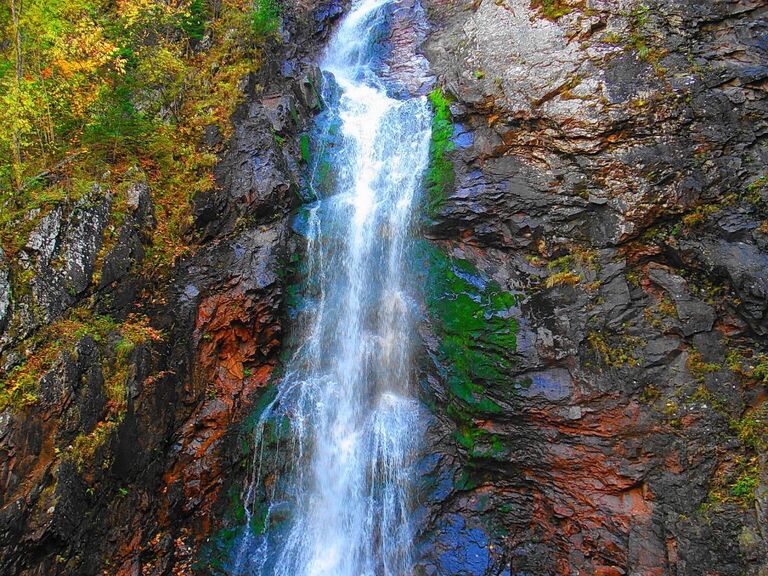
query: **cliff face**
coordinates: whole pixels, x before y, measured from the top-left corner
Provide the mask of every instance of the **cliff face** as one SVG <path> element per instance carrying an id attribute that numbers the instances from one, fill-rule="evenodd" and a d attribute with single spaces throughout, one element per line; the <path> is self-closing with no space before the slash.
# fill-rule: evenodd
<path id="1" fill-rule="evenodd" d="M 442 448 L 424 463 L 427 471 L 423 574 L 764 574 L 768 569 L 768 495 L 765 333 L 768 319 L 766 141 L 768 59 L 766 52 L 766 9 L 763 2 L 506 2 L 425 2 L 434 25 L 424 50 L 449 102 L 454 131 L 449 149 L 454 185 L 446 195 L 432 189 L 428 233 L 451 258 L 431 264 L 430 327 L 425 332 L 436 372 L 426 364 L 425 381 L 437 415 L 429 443 Z M 473 334 L 466 350 L 457 353 L 453 346 L 462 326 Z M 505 291 L 514 305 L 498 305 Z"/>
<path id="2" fill-rule="evenodd" d="M 416 5 L 406 2 L 394 16 L 386 68 L 405 90 L 425 91 L 434 81 L 420 77 L 422 66 L 398 56 L 420 43 L 434 75 L 435 132 L 424 221 L 425 349 L 420 375 L 423 400 L 434 412 L 420 469 L 418 574 L 759 575 L 768 572 L 768 490 L 766 384 L 768 377 L 768 190 L 766 172 L 767 10 L 759 0 L 655 3 L 504 0 L 466 3 L 425 0 L 430 29 L 414 25 Z M 287 223 L 302 182 L 302 135 L 318 108 L 318 75 L 311 61 L 342 7 L 332 2 L 297 6 L 284 17 L 283 43 L 269 47 L 261 71 L 243 81 L 244 101 L 233 118 L 233 136 L 225 142 L 213 125 L 199 146 L 218 154 L 215 191 L 195 196 L 189 250 L 166 277 L 147 275 L 136 268 L 152 249 L 151 233 L 158 224 L 153 191 L 139 166 L 125 190 L 108 190 L 96 183 L 79 201 L 59 203 L 29 226 L 18 254 L 0 254 L 0 361 L 15 389 L 13 402 L 0 398 L 0 572 L 11 574 L 189 574 L 206 537 L 238 521 L 236 501 L 249 463 L 246 418 L 279 371 L 279 353 L 288 325 L 284 299 L 291 264 L 302 252 Z M 198 573 L 218 573 L 214 562 L 201 562 Z M 118 203 L 124 218 L 111 219 Z"/>
<path id="3" fill-rule="evenodd" d="M 137 166 L 126 189 L 109 190 L 98 184 L 78 202 L 62 201 L 42 216 L 29 214 L 34 226 L 28 233 L 21 223 L 22 246 L 16 255 L 0 257 L 0 349 L 5 382 L 0 423 L 0 571 L 4 574 L 189 574 L 201 540 L 216 526 L 212 510 L 244 473 L 238 439 L 243 421 L 277 366 L 283 331 L 284 272 L 294 247 L 287 231 L 287 215 L 296 201 L 301 178 L 300 134 L 319 105 L 317 72 L 311 60 L 341 8 L 331 3 L 299 6 L 283 13 L 283 40 L 265 47 L 261 69 L 241 81 L 242 103 L 232 119 L 234 135 L 223 143 L 218 126 L 209 126 L 199 147 L 219 156 L 213 191 L 194 197 L 194 217 L 186 233 L 191 247 L 167 274 L 152 274 L 143 265 L 158 221 L 146 175 Z M 119 202 L 121 219 L 113 218 Z"/>

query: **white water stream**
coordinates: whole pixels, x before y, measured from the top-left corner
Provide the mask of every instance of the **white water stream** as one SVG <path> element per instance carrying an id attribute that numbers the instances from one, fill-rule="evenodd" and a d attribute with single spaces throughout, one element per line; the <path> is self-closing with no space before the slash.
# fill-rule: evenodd
<path id="1" fill-rule="evenodd" d="M 308 226 L 307 271 L 314 286 L 297 348 L 273 401 L 265 408 L 256 427 L 254 473 L 245 494 L 245 511 L 250 528 L 241 543 L 232 567 L 233 575 L 294 576 L 407 576 L 412 564 L 411 496 L 413 480 L 412 461 L 420 439 L 420 409 L 412 388 L 416 304 L 408 262 L 412 218 L 420 182 L 428 161 L 431 113 L 425 97 L 401 100 L 391 97 L 375 69 L 374 45 L 385 23 L 389 0 L 357 0 L 334 34 L 320 68 L 336 80 L 326 91 L 328 129 L 338 130 L 331 159 L 332 189 L 322 192 L 310 211 Z M 265 429 L 288 428 L 278 448 L 265 450 Z"/>

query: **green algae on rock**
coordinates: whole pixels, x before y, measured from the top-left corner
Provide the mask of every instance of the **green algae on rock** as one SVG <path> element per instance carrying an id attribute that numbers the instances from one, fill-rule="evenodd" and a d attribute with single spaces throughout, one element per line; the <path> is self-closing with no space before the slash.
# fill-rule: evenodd
<path id="1" fill-rule="evenodd" d="M 432 132 L 430 146 L 430 161 L 427 174 L 428 190 L 427 213 L 432 216 L 437 212 L 444 201 L 448 191 L 454 184 L 455 176 L 453 162 L 446 156 L 455 146 L 451 139 L 453 134 L 453 126 L 450 109 L 450 101 L 441 88 L 435 88 L 428 96 L 433 108 Z"/>
<path id="2" fill-rule="evenodd" d="M 480 413 L 497 413 L 502 408 L 486 394 L 488 385 L 503 385 L 513 365 L 513 355 L 516 351 L 518 324 L 509 312 L 517 305 L 517 296 L 505 291 L 496 283 L 483 277 L 468 261 L 448 256 L 433 246 L 426 246 L 425 251 L 428 264 L 426 296 L 427 307 L 440 343 L 438 352 L 447 387 L 461 403 L 459 410 Z"/>

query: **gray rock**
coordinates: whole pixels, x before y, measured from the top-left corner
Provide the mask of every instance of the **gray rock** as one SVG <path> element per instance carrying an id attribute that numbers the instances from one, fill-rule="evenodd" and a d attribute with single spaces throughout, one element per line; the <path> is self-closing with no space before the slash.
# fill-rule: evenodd
<path id="1" fill-rule="evenodd" d="M 291 189 L 292 183 L 289 170 L 282 150 L 276 142 L 272 132 L 272 121 L 261 103 L 254 103 L 248 109 L 247 116 L 236 124 L 235 133 L 225 156 L 215 169 L 216 189 L 206 193 L 198 194 L 194 201 L 195 224 L 206 238 L 230 232 L 235 228 L 239 219 L 244 217 L 256 220 L 270 219 L 287 205 L 290 199 L 287 191 Z M 275 102 L 275 120 L 280 126 L 285 127 L 284 121 L 279 119 L 286 110 L 279 112 L 286 103 Z"/>
<path id="2" fill-rule="evenodd" d="M 215 148 L 221 145 L 223 141 L 223 139 L 220 128 L 215 124 L 210 124 L 205 127 L 203 133 L 202 139 L 202 143 L 209 148 Z"/>
<path id="3" fill-rule="evenodd" d="M 269 121 L 273 130 L 277 133 L 282 133 L 287 129 L 294 127 L 293 122 L 292 114 L 296 114 L 296 103 L 294 97 L 282 94 L 265 98 L 261 101 L 265 114 Z"/>
<path id="4" fill-rule="evenodd" d="M 488 270 L 504 270 L 523 255 L 547 259 L 580 250 L 600 253 L 594 270 L 579 270 L 584 280 L 574 289 L 540 290 L 542 276 L 521 266 L 500 283 L 523 288 L 518 354 L 525 357 L 508 375 L 518 395 L 499 415 L 481 418 L 483 429 L 495 433 L 506 450 L 501 461 L 454 454 L 447 426 L 430 438 L 479 484 L 475 489 L 463 485 L 432 510 L 434 531 L 471 502 L 504 501 L 505 510 L 473 510 L 505 530 L 494 542 L 494 549 L 504 549 L 506 572 L 485 567 L 485 575 L 498 574 L 757 574 L 766 569 L 766 538 L 754 529 L 754 514 L 727 505 L 702 515 L 698 508 L 706 500 L 714 472 L 745 446 L 734 439 L 727 420 L 741 414 L 751 395 L 726 368 L 692 376 L 686 366 L 692 349 L 699 351 L 703 361 L 725 366 L 725 345 L 715 324 L 756 350 L 765 346 L 748 328 L 765 336 L 765 250 L 768 243 L 758 227 L 767 214 L 760 202 L 723 207 L 764 172 L 768 105 L 762 87 L 766 64 L 761 0 L 706 2 L 590 2 L 588 12 L 571 3 L 533 3 L 521 0 L 456 4 L 424 0 L 435 27 L 424 47 L 440 86 L 455 99 L 451 106 L 459 133 L 475 133 L 451 152 L 457 183 L 429 225 L 429 233 L 451 247 L 471 245 L 475 264 Z M 540 386 L 518 390 L 518 373 L 567 370 L 574 378 L 569 396 Z M 717 285 L 726 279 L 736 294 L 723 293 L 723 301 L 702 302 L 703 276 Z M 675 303 L 676 320 L 647 309 L 661 290 Z M 722 403 L 716 411 L 709 403 L 689 401 L 700 385 Z M 681 224 L 682 217 L 701 205 L 707 208 L 702 222 Z M 545 19 L 545 9 L 556 4 L 570 13 Z M 436 419 L 452 420 L 441 403 L 437 403 Z M 586 288 L 597 278 L 599 293 Z M 739 318 L 731 314 L 737 297 Z M 537 335 L 532 348 L 527 334 Z"/>
<path id="5" fill-rule="evenodd" d="M 141 226 L 152 227 L 156 224 L 155 220 L 154 207 L 149 186 L 143 173 L 136 173 L 135 177 L 136 181 L 129 186 L 126 192 L 128 206 L 132 212 L 131 216 L 135 219 L 135 224 Z"/>
<path id="6" fill-rule="evenodd" d="M 567 370 L 557 368 L 548 370 L 530 373 L 522 375 L 522 380 L 528 384 L 519 388 L 519 393 L 523 396 L 529 398 L 540 397 L 552 402 L 560 401 L 570 397 L 573 388 L 572 379 Z M 579 412 L 578 418 L 580 418 L 581 412 Z"/>
<path id="7" fill-rule="evenodd" d="M 748 239 L 751 232 L 759 226 L 759 222 L 741 213 L 727 213 L 717 220 L 717 225 L 725 234 L 727 239 L 731 241 Z"/>
<path id="8" fill-rule="evenodd" d="M 707 304 L 695 298 L 691 295 L 685 280 L 661 267 L 653 266 L 648 269 L 649 278 L 663 288 L 669 295 L 675 303 L 678 317 L 682 323 L 682 331 L 685 336 L 690 336 L 697 333 L 710 331 L 714 324 L 716 317 L 714 309 Z"/>
<path id="9" fill-rule="evenodd" d="M 144 255 L 143 247 L 139 237 L 135 229 L 128 224 L 124 224 L 120 229 L 115 247 L 106 255 L 101 271 L 101 276 L 99 282 L 99 288 L 103 288 L 123 278 L 130 272 L 134 265 L 142 260 Z"/>
<path id="10" fill-rule="evenodd" d="M 62 225 L 62 216 L 63 212 L 61 207 L 57 206 L 42 218 L 30 235 L 25 247 L 29 251 L 33 252 L 37 260 L 38 265 L 47 265 L 56 251 L 58 247 L 57 243 Z"/>
<path id="11" fill-rule="evenodd" d="M 33 302 L 27 302 L 19 306 L 20 337 L 29 332 L 41 320 L 50 321 L 61 315 L 90 285 L 98 253 L 103 241 L 103 233 L 108 221 L 111 207 L 111 194 L 102 190 L 100 186 L 94 185 L 93 189 L 74 205 L 68 213 L 64 205 L 56 206 L 40 220 L 32 232 L 20 256 L 21 266 L 34 271 L 31 283 Z M 32 313 L 36 309 L 42 310 L 42 317 Z"/>
<path id="12" fill-rule="evenodd" d="M 0 247 L 0 334 L 2 333 L 6 326 L 11 304 L 11 287 L 9 279 L 9 272 L 8 263 L 5 257 L 4 251 Z"/>
<path id="13" fill-rule="evenodd" d="M 704 265 L 715 273 L 726 276 L 741 300 L 739 311 L 755 332 L 761 335 L 768 335 L 768 255 L 753 244 L 744 242 L 729 242 L 725 240 L 704 240 L 699 242 L 694 242 L 687 245 L 695 252 Z"/>
<path id="14" fill-rule="evenodd" d="M 433 79 L 429 70 L 429 63 L 420 50 L 428 31 L 423 8 L 420 2 L 412 0 L 403 0 L 397 3 L 392 15 L 387 42 L 388 50 L 380 73 L 396 90 L 412 95 L 420 94 L 425 92 Z"/>
<path id="15" fill-rule="evenodd" d="M 302 79 L 295 86 L 294 92 L 296 92 L 298 97 L 304 106 L 308 109 L 316 111 L 322 108 L 321 92 L 323 79 L 319 67 L 313 65 Z"/>
<path id="16" fill-rule="evenodd" d="M 61 270 L 68 294 L 77 295 L 83 292 L 89 285 L 94 272 L 97 255 L 103 241 L 103 233 L 108 221 L 112 199 L 109 190 L 105 193 L 98 185 L 94 185 L 93 190 L 75 205 L 67 220 L 67 226 L 63 241 L 62 259 L 64 264 Z"/>
<path id="17" fill-rule="evenodd" d="M 253 282 L 255 289 L 265 289 L 276 282 L 278 278 L 277 273 L 279 269 L 278 253 L 275 248 L 282 243 L 282 236 L 286 233 L 282 227 L 272 227 L 265 229 L 248 231 L 238 238 L 238 241 L 244 243 L 246 247 L 243 253 L 242 259 L 236 258 L 235 269 L 241 270 Z"/>
<path id="18" fill-rule="evenodd" d="M 143 174 L 137 173 L 136 182 L 130 185 L 127 191 L 128 201 L 128 206 L 131 210 L 119 230 L 117 242 L 104 259 L 98 288 L 103 288 L 126 277 L 136 264 L 140 263 L 144 257 L 144 245 L 151 241 L 150 231 L 156 224 L 153 204 L 149 187 Z"/>
<path id="19" fill-rule="evenodd" d="M 643 350 L 644 366 L 647 367 L 658 365 L 667 365 L 672 357 L 679 353 L 681 342 L 680 338 L 670 337 L 658 337 L 648 342 Z"/>
<path id="20" fill-rule="evenodd" d="M 602 306 L 605 312 L 606 318 L 610 321 L 620 318 L 631 302 L 631 294 L 627 282 L 623 276 L 617 275 L 608 282 L 600 285 L 600 295 L 604 298 L 605 302 Z"/>

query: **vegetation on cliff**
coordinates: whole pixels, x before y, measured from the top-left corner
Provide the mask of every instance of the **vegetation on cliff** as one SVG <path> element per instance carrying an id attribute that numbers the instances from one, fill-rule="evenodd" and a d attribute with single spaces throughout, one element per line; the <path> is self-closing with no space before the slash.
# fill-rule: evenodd
<path id="1" fill-rule="evenodd" d="M 447 411 L 457 426 L 456 439 L 473 457 L 484 458 L 500 456 L 504 451 L 501 439 L 477 425 L 476 420 L 480 416 L 502 412 L 502 407 L 488 395 L 492 391 L 498 397 L 511 396 L 514 391 L 505 375 L 512 369 L 517 348 L 518 324 L 511 311 L 518 305 L 516 296 L 504 290 L 495 282 L 485 277 L 466 260 L 447 255 L 432 245 L 425 247 L 428 264 L 425 299 L 435 334 L 439 339 L 437 353 L 446 386 L 452 395 Z"/>
<path id="2" fill-rule="evenodd" d="M 277 31 L 280 7 L 272 0 L 263 0 L 255 4 L 242 0 L 228 0 L 213 4 L 205 0 L 187 0 L 172 4 L 142 0 L 101 1 L 67 0 L 18 2 L 14 0 L 0 8 L 0 24 L 8 41 L 0 44 L 0 122 L 6 128 L 0 135 L 0 239 L 8 254 L 15 254 L 26 239 L 16 224 L 34 209 L 40 209 L 39 217 L 55 203 L 80 197 L 97 180 L 106 189 L 119 189 L 133 167 L 140 166 L 148 174 L 156 207 L 160 210 L 149 266 L 164 266 L 185 250 L 190 197 L 213 186 L 211 170 L 216 160 L 217 145 L 201 146 L 202 134 L 215 128 L 225 137 L 230 129 L 228 119 L 242 95 L 242 78 L 259 67 L 264 42 Z"/>
<path id="3" fill-rule="evenodd" d="M 535 9 L 539 9 L 544 17 L 550 19 L 555 20 L 572 12 L 573 8 L 567 3 L 560 0 L 531 0 L 531 7 Z"/>
<path id="4" fill-rule="evenodd" d="M 430 161 L 427 174 L 428 193 L 427 212 L 431 215 L 435 214 L 444 201 L 449 190 L 453 187 L 455 178 L 453 163 L 447 154 L 455 148 L 452 140 L 453 128 L 449 99 L 440 88 L 435 88 L 428 96 L 433 108 L 432 132 L 430 146 Z"/>
<path id="5" fill-rule="evenodd" d="M 85 308 L 76 308 L 64 317 L 38 331 L 27 344 L 33 348 L 37 348 L 36 352 L 12 369 L 0 388 L 0 412 L 11 404 L 17 408 L 37 401 L 37 389 L 40 381 L 47 372 L 53 369 L 63 354 L 73 354 L 78 341 L 87 336 L 104 348 L 111 347 L 111 353 L 105 356 L 103 372 L 105 376 L 104 389 L 113 415 L 121 414 L 126 407 L 125 386 L 129 368 L 129 356 L 136 346 L 145 342 L 162 340 L 162 334 L 150 326 L 147 316 L 132 315 L 122 323 L 106 315 L 97 315 Z"/>
<path id="6" fill-rule="evenodd" d="M 23 252 L 33 229 L 52 211 L 63 207 L 65 215 L 76 202 L 91 204 L 106 196 L 110 223 L 104 230 L 91 287 L 98 288 L 105 256 L 118 242 L 119 231 L 130 213 L 129 198 L 138 180 L 150 189 L 156 218 L 138 272 L 151 279 L 163 274 L 190 245 L 191 198 L 215 185 L 212 173 L 221 144 L 231 132 L 230 117 L 243 95 L 246 76 L 260 67 L 264 47 L 280 26 L 279 5 L 273 1 L 226 0 L 215 5 L 205 0 L 187 0 L 174 4 L 142 0 L 101 1 L 67 0 L 18 2 L 14 0 L 0 8 L 0 21 L 6 41 L 0 44 L 0 123 L 7 128 L 0 133 L 0 243 L 10 266 L 10 302 L 28 295 L 36 273 Z M 101 325 L 107 320 L 82 309 L 69 314 L 19 344 L 20 361 L 0 383 L 0 409 L 10 404 L 25 405 L 34 401 L 37 381 L 62 351 L 73 348 L 79 335 L 103 336 L 123 323 L 110 319 L 109 331 Z M 34 316 L 42 314 L 38 306 L 31 308 Z"/>

